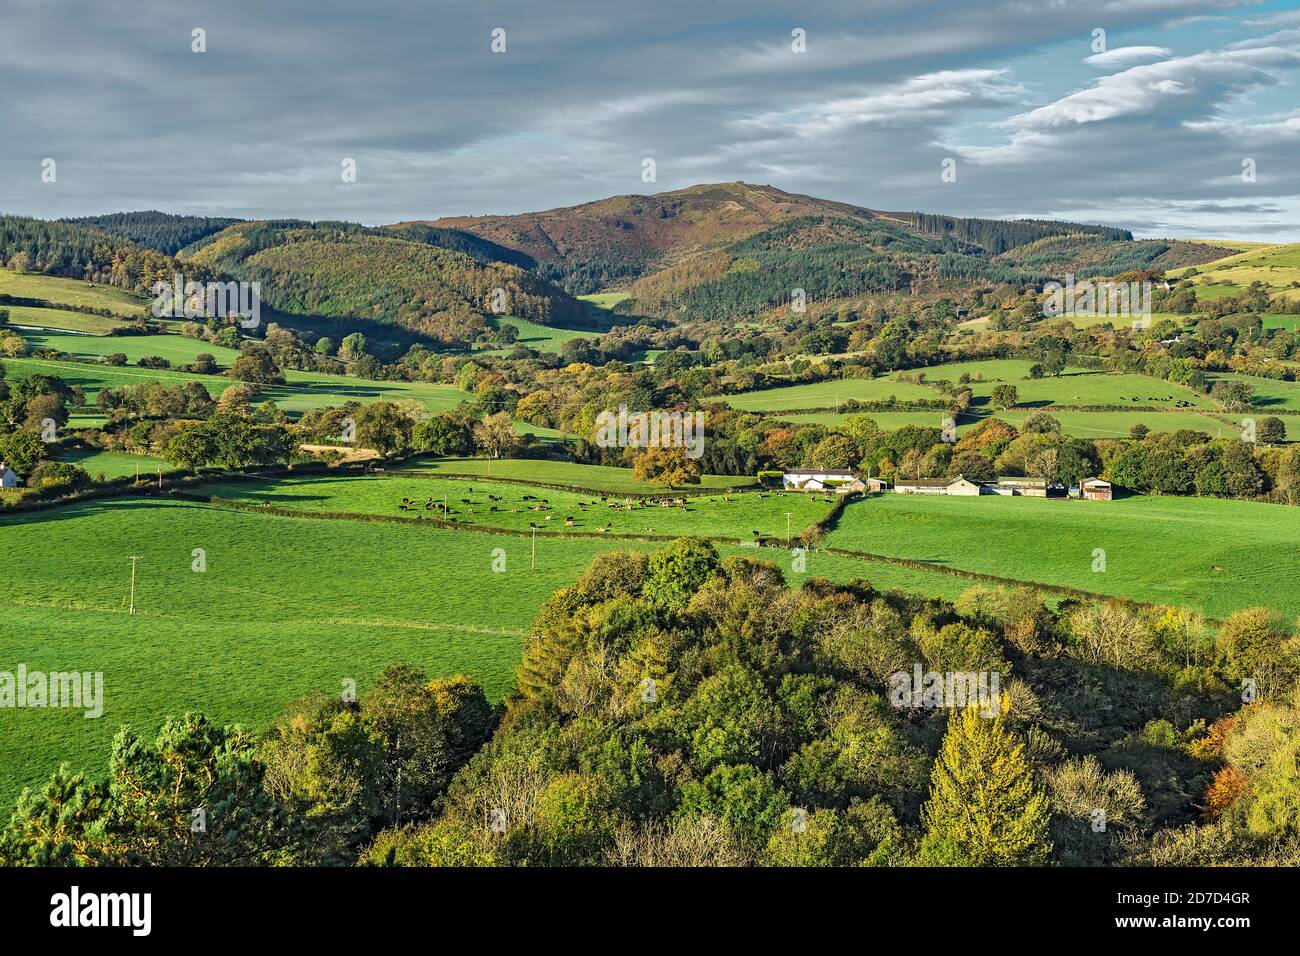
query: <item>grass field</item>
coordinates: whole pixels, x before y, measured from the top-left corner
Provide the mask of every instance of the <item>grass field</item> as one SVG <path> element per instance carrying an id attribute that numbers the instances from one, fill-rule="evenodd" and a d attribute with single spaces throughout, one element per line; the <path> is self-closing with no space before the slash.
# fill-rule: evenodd
<path id="1" fill-rule="evenodd" d="M 262 483 L 238 482 L 205 486 L 205 491 L 222 498 L 306 511 L 438 517 L 437 505 L 445 499 L 457 524 L 516 530 L 539 529 L 563 534 L 702 535 L 751 540 L 754 530 L 766 537 L 785 536 L 788 512 L 794 534 L 828 514 L 833 500 L 830 496 L 759 492 L 691 496 L 684 506 L 642 505 L 631 499 L 615 496 L 604 502 L 601 495 L 535 488 L 480 479 L 429 479 L 394 476 L 361 477 L 303 477 Z M 408 497 L 415 505 L 407 512 L 399 507 Z"/>
<path id="2" fill-rule="evenodd" d="M 159 468 L 169 470 L 174 467 L 162 459 L 148 455 L 138 455 L 119 451 L 91 450 L 77 449 L 60 456 L 60 460 L 79 465 L 93 478 L 103 475 L 107 479 L 139 474 L 143 478 L 155 476 Z"/>
<path id="3" fill-rule="evenodd" d="M 362 689 L 389 663 L 408 660 L 441 677 L 463 672 L 483 682 L 494 699 L 508 692 L 534 610 L 552 593 L 575 580 L 594 555 L 619 548 L 647 549 L 652 545 L 614 540 L 538 539 L 538 570 L 529 572 L 529 539 L 371 522 L 276 517 L 169 500 L 119 499 L 0 519 L 6 559 L 0 563 L 0 669 L 104 672 L 104 717 L 89 721 L 77 710 L 0 709 L 0 807 L 9 807 L 22 786 L 41 782 L 62 760 L 100 776 L 111 738 L 122 723 L 150 730 L 167 714 L 201 709 L 217 720 L 262 727 L 288 702 L 311 690 L 337 691 L 350 678 Z M 804 573 L 793 573 L 787 551 L 729 546 L 722 551 L 775 561 L 794 584 L 815 574 L 839 581 L 865 577 L 882 589 L 901 588 L 955 597 L 972 583 L 953 576 L 813 553 Z M 135 616 L 126 614 L 131 555 L 139 555 Z M 194 548 L 206 551 L 207 571 L 192 571 Z M 505 572 L 491 571 L 498 547 L 506 556 Z"/>
<path id="4" fill-rule="evenodd" d="M 30 326 L 46 329 L 86 333 L 95 336 L 105 335 L 115 329 L 127 327 L 127 323 L 115 318 L 58 309 L 11 305 L 0 305 L 9 311 L 10 315 L 9 323 L 14 326 Z"/>
<path id="5" fill-rule="evenodd" d="M 602 309 L 611 309 L 620 302 L 630 297 L 630 293 L 624 292 L 604 292 L 578 296 L 579 299 Z"/>
<path id="6" fill-rule="evenodd" d="M 738 409 L 750 411 L 768 411 L 792 409 L 833 407 L 846 400 L 883 401 L 893 396 L 902 401 L 917 399 L 935 399 L 941 397 L 937 390 L 924 386 L 883 377 L 868 379 L 838 379 L 716 397 L 712 400 L 720 401 Z"/>
<path id="7" fill-rule="evenodd" d="M 421 402 L 432 411 L 450 410 L 471 396 L 451 386 L 420 382 L 380 382 L 346 376 L 337 376 L 291 370 L 286 372 L 287 384 L 282 386 L 260 386 L 254 401 L 273 399 L 287 414 L 298 415 L 309 408 L 338 405 L 350 399 L 365 403 L 379 399 L 394 401 L 409 398 Z M 55 375 L 72 384 L 80 384 L 85 389 L 88 402 L 93 404 L 95 396 L 101 388 L 155 381 L 171 385 L 200 380 L 215 397 L 232 384 L 232 380 L 221 376 L 205 376 L 170 370 L 161 371 L 134 367 L 113 367 L 67 361 L 28 359 L 4 359 L 7 379 L 16 381 L 35 373 Z M 114 339 L 109 342 L 129 342 L 131 338 Z M 146 337 L 135 341 L 148 342 L 154 337 Z"/>
<path id="8" fill-rule="evenodd" d="M 1033 362 L 1011 359 L 962 362 L 915 370 L 905 374 L 923 373 L 927 382 L 946 380 L 956 384 L 963 374 L 970 375 L 974 409 L 985 410 L 994 388 L 1002 383 L 1016 386 L 1021 407 L 1048 408 L 1057 405 L 1097 406 L 1127 404 L 1161 408 L 1178 408 L 1180 402 L 1202 408 L 1215 407 L 1211 399 L 1180 386 L 1136 375 L 1067 368 L 1060 377 L 1029 379 L 1029 370 Z M 900 372 L 882 378 L 833 380 L 719 397 L 720 401 L 738 409 L 760 411 L 830 407 L 847 399 L 882 400 L 893 396 L 902 401 L 941 398 L 941 393 L 934 388 L 899 379 Z"/>
<path id="9" fill-rule="evenodd" d="M 26 273 L 16 273 L 0 268 L 0 293 L 23 298 L 41 299 L 54 304 L 92 307 L 108 309 L 117 314 L 133 318 L 140 316 L 149 304 L 149 300 L 110 286 L 99 285 L 78 280 Z"/>
<path id="10" fill-rule="evenodd" d="M 989 496 L 957 498 L 886 494 L 850 504 L 828 541 L 828 545 L 935 562 L 944 566 L 1161 603 L 1196 607 L 1218 618 L 1244 607 L 1267 604 L 1291 619 L 1300 613 L 1300 509 L 1258 503 L 1196 498 L 1132 497 L 1106 503 Z M 1106 572 L 1093 573 L 1094 548 L 1106 551 Z"/>
<path id="11" fill-rule="evenodd" d="M 126 355 L 128 362 L 134 363 L 141 358 L 159 356 L 177 365 L 190 363 L 201 353 L 211 354 L 221 368 L 227 367 L 240 355 L 239 351 L 175 334 L 132 336 L 93 336 L 47 332 L 21 331 L 30 351 L 42 348 L 52 348 L 81 358 L 96 359 L 118 352 Z"/>
<path id="12" fill-rule="evenodd" d="M 444 458 L 417 459 L 410 460 L 392 471 L 398 475 L 403 471 L 422 471 L 451 474 L 474 475 L 570 485 L 595 491 L 630 494 L 667 491 L 662 485 L 637 481 L 629 468 L 587 465 L 564 461 L 520 459 Z M 756 480 L 739 476 L 703 475 L 699 485 L 688 486 L 688 490 L 716 488 L 739 488 L 754 485 Z"/>
<path id="13" fill-rule="evenodd" d="M 597 337 L 600 333 L 594 331 L 559 328 L 541 325 L 530 321 L 512 316 L 500 320 L 502 324 L 514 326 L 518 332 L 517 344 L 521 344 L 540 352 L 560 353 L 562 346 L 571 339 Z M 507 354 L 511 348 L 491 350 L 488 354 Z"/>

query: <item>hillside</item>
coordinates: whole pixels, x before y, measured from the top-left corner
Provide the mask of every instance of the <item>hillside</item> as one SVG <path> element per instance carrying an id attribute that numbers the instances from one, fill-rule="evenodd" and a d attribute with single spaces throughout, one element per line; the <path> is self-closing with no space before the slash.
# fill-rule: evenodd
<path id="1" fill-rule="evenodd" d="M 582 325 L 590 320 L 589 308 L 518 266 L 490 258 L 490 245 L 465 241 L 476 255 L 352 224 L 335 222 L 270 221 L 239 223 L 181 250 L 181 261 L 226 273 L 242 280 L 261 282 L 263 301 L 282 312 L 318 317 L 343 318 L 395 325 L 452 346 L 472 341 L 476 334 L 492 325 L 494 290 L 503 289 L 505 313 L 544 325 Z M 430 233 L 423 239 L 447 239 L 446 234 Z"/>
<path id="2" fill-rule="evenodd" d="M 616 286 L 633 294 L 618 311 L 667 317 L 746 318 L 779 305 L 797 287 L 821 302 L 861 293 L 958 287 L 973 282 L 1041 282 L 1072 272 L 1082 276 L 1108 275 L 1139 267 L 1165 268 L 1198 264 L 1232 253 L 1231 249 L 1187 242 L 1134 240 L 1128 231 L 1102 226 L 1034 220 L 1006 221 L 875 210 L 741 182 L 702 185 L 648 196 L 619 196 L 577 206 L 509 216 L 456 217 L 434 221 L 431 225 L 468 232 L 532 258 L 537 273 L 579 294 Z"/>
<path id="3" fill-rule="evenodd" d="M 126 212 L 60 220 L 67 223 L 87 226 L 153 249 L 168 255 L 174 255 L 182 248 L 206 236 L 219 231 L 239 221 L 238 219 L 175 215 L 152 210 L 136 212 Z"/>

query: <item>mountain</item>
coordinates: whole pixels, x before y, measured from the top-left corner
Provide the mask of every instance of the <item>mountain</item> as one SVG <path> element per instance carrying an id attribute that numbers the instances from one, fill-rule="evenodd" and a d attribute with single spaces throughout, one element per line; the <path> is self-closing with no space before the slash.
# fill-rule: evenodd
<path id="1" fill-rule="evenodd" d="M 1229 251 L 1187 241 L 1135 240 L 1127 230 L 1097 225 L 1039 220 L 993 220 L 908 212 L 888 212 L 783 191 L 771 186 L 737 182 L 703 185 L 647 196 L 627 195 L 545 212 L 438 219 L 427 225 L 467 232 L 533 259 L 535 273 L 579 294 L 616 287 L 632 294 L 617 308 L 622 312 L 672 318 L 742 319 L 779 307 L 798 288 L 822 303 L 862 294 L 939 291 L 978 284 L 1046 282 L 1072 272 L 1081 277 L 1113 275 L 1134 268 L 1173 268 L 1214 260 Z"/>
<path id="2" fill-rule="evenodd" d="M 492 325 L 495 301 L 500 297 L 504 313 L 542 324 L 584 327 L 592 323 L 592 309 L 506 258 L 526 261 L 510 250 L 494 251 L 492 244 L 474 236 L 441 229 L 377 229 L 350 223 L 281 220 L 238 223 L 188 246 L 180 252 L 181 261 L 261 284 L 262 300 L 281 312 L 394 325 L 450 346 L 461 346 Z"/>
<path id="3" fill-rule="evenodd" d="M 150 210 L 135 212 L 125 212 L 59 220 L 62 222 L 90 227 L 172 256 L 185 246 L 240 221 L 236 219 L 176 215 Z"/>

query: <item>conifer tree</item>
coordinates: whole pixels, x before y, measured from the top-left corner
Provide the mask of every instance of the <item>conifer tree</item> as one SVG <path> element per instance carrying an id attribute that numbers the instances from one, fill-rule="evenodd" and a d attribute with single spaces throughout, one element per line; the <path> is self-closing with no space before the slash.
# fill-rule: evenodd
<path id="1" fill-rule="evenodd" d="M 918 855 L 923 864 L 972 866 L 1031 865 L 1044 862 L 1051 848 L 1048 838 L 1049 814 L 1047 794 L 1035 783 L 1021 743 L 1005 728 L 1003 710 L 994 717 L 982 716 L 979 707 L 969 707 L 951 715 L 942 748 L 933 770 L 929 798 L 921 816 L 926 829 Z"/>

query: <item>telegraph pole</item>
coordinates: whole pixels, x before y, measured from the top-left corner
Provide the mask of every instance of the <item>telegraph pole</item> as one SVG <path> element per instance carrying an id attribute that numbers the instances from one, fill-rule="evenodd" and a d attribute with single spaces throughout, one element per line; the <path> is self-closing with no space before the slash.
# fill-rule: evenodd
<path id="1" fill-rule="evenodd" d="M 787 547 L 789 547 L 791 538 L 791 521 L 792 513 L 786 511 L 785 515 L 787 519 Z"/>
<path id="2" fill-rule="evenodd" d="M 135 615 L 134 605 L 136 571 L 136 562 L 143 556 L 131 556 L 130 559 L 132 563 L 131 578 L 129 615 Z"/>
<path id="3" fill-rule="evenodd" d="M 530 571 L 536 571 L 536 528 L 532 528 L 531 566 Z"/>

